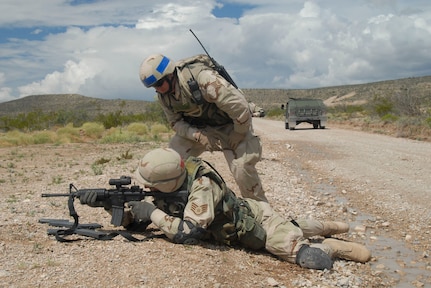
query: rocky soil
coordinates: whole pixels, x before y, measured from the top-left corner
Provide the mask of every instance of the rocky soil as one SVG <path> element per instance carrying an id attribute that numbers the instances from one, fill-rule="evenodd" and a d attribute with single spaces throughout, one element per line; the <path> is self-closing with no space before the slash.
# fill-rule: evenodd
<path id="1" fill-rule="evenodd" d="M 126 144 L 88 144 L 42 145 L 7 148 L 0 148 L 0 287 L 416 287 L 431 287 L 430 239 L 430 167 L 427 156 L 431 148 L 430 144 L 374 135 L 339 129 L 314 130 L 309 128 L 286 131 L 282 122 L 256 118 L 255 125 L 257 134 L 261 135 L 264 149 L 262 161 L 257 165 L 269 199 L 274 208 L 284 216 L 293 218 L 306 217 L 350 221 L 351 231 L 338 237 L 366 244 L 372 250 L 373 258 L 370 263 L 362 264 L 337 260 L 332 271 L 312 271 L 281 261 L 266 252 L 251 252 L 243 249 L 204 243 L 194 246 L 174 245 L 162 237 L 146 238 L 161 235 L 153 225 L 145 233 L 133 235 L 149 241 L 131 242 L 119 236 L 109 241 L 99 241 L 81 236 L 71 237 L 77 241 L 67 243 L 57 242 L 53 236 L 47 235 L 47 225 L 37 222 L 42 218 L 68 219 L 67 198 L 42 198 L 41 193 L 67 193 L 70 182 L 78 188 L 109 188 L 108 180 L 123 175 L 131 175 L 141 157 L 149 150 L 160 144 L 154 143 Z M 105 232 L 118 229 L 109 224 L 110 216 L 100 208 L 91 208 L 75 202 L 81 223 L 101 223 Z M 204 153 L 203 157 L 213 163 L 228 183 L 236 188 L 221 153 Z"/>

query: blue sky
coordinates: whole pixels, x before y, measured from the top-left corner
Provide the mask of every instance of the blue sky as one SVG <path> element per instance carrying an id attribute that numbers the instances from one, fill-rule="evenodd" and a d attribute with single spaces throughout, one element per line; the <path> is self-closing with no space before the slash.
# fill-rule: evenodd
<path id="1" fill-rule="evenodd" d="M 86 96 L 110 99 L 154 99 L 154 90 L 146 88 L 140 83 L 138 73 L 140 64 L 149 54 L 162 53 L 175 60 L 204 52 L 188 29 L 193 30 L 211 55 L 220 63 L 225 66 L 240 88 L 259 88 L 300 89 L 364 83 L 418 76 L 431 75 L 431 0 L 360 0 L 354 1 L 332 0 L 223 0 L 199 0 L 153 1 L 131 0 L 126 1 L 108 0 L 40 0 L 36 1 L 18 0 L 1 0 L 0 5 L 0 103 L 35 94 L 79 93 Z"/>

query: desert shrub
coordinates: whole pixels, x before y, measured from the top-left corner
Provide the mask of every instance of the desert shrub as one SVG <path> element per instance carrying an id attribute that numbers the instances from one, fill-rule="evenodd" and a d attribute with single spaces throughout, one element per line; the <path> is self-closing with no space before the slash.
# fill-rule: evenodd
<path id="1" fill-rule="evenodd" d="M 80 129 L 76 127 L 74 127 L 73 123 L 70 123 L 64 127 L 61 127 L 56 130 L 57 136 L 57 142 L 61 143 L 65 143 L 82 142 L 81 140 Z"/>
<path id="2" fill-rule="evenodd" d="M 421 110 L 420 112 L 421 106 L 423 101 L 421 97 L 412 93 L 410 93 L 407 89 L 400 93 L 396 94 L 391 97 L 394 107 L 400 115 L 411 116 L 417 116 L 421 114 Z"/>
<path id="3" fill-rule="evenodd" d="M 142 123 L 134 122 L 127 126 L 127 131 L 136 133 L 138 135 L 144 135 L 148 134 L 149 130 L 148 126 L 144 123 Z"/>
<path id="4" fill-rule="evenodd" d="M 375 98 L 372 103 L 373 109 L 376 114 L 380 117 L 384 117 L 383 116 L 392 112 L 394 104 L 389 100 L 385 98 Z"/>
<path id="5" fill-rule="evenodd" d="M 163 124 L 156 123 L 151 126 L 151 134 L 153 135 L 157 135 L 161 133 L 167 133 L 169 130 L 167 126 Z"/>
<path id="6" fill-rule="evenodd" d="M 104 126 L 102 124 L 93 122 L 87 122 L 83 124 L 81 129 L 85 132 L 86 135 L 92 138 L 97 139 L 101 138 L 102 137 L 105 130 Z"/>
<path id="7" fill-rule="evenodd" d="M 275 109 L 270 109 L 266 111 L 266 115 L 267 117 L 282 118 L 284 116 L 285 112 L 286 111 L 280 108 L 273 108 Z"/>
<path id="8" fill-rule="evenodd" d="M 396 116 L 390 113 L 387 114 L 381 117 L 381 120 L 384 122 L 389 122 L 389 123 L 397 121 L 399 117 Z"/>
<path id="9" fill-rule="evenodd" d="M 32 137 L 33 141 L 34 144 L 38 144 L 55 143 L 57 139 L 57 136 L 55 132 L 51 131 L 38 131 L 34 133 Z"/>
<path id="10" fill-rule="evenodd" d="M 108 144 L 109 143 L 130 143 L 141 142 L 145 140 L 144 138 L 140 136 L 133 132 L 128 131 L 121 128 L 110 128 L 100 141 L 100 143 Z"/>
<path id="11" fill-rule="evenodd" d="M 66 126 L 58 128 L 56 132 L 60 135 L 69 135 L 78 136 L 79 134 L 79 128 L 74 127 L 72 122 L 66 125 Z"/>
<path id="12" fill-rule="evenodd" d="M 12 130 L 0 135 L 0 146 L 4 147 L 15 146 L 27 145 L 32 144 L 33 140 L 32 141 L 32 137 L 30 134 L 21 132 L 17 130 Z"/>

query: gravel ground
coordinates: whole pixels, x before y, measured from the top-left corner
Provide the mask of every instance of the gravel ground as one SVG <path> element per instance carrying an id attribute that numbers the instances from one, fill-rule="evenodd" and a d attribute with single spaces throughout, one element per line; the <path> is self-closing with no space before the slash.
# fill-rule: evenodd
<path id="1" fill-rule="evenodd" d="M 205 243 L 194 246 L 174 245 L 161 236 L 137 243 L 118 237 L 110 241 L 99 241 L 82 237 L 72 243 L 60 243 L 47 234 L 47 225 L 38 223 L 40 218 L 55 218 L 68 219 L 67 198 L 41 198 L 41 193 L 66 193 L 70 182 L 79 188 L 109 188 L 108 180 L 123 175 L 131 175 L 141 157 L 150 149 L 157 147 L 157 143 L 125 144 L 89 144 L 39 145 L 24 147 L 0 148 L 1 213 L 0 220 L 0 287 L 251 287 L 431 287 L 430 242 L 430 217 L 428 209 L 430 186 L 428 178 L 430 167 L 426 162 L 426 154 L 415 155 L 405 151 L 431 151 L 429 144 L 412 141 L 398 141 L 403 139 L 389 138 L 379 144 L 382 136 L 337 129 L 285 131 L 283 122 L 256 118 L 255 124 L 256 132 L 261 136 L 264 147 L 263 159 L 257 166 L 271 203 L 276 210 L 287 217 L 311 217 L 324 220 L 341 220 L 351 222 L 351 231 L 339 237 L 366 244 L 374 254 L 370 263 L 362 264 L 337 260 L 332 271 L 316 271 L 304 269 L 280 260 L 265 252 L 252 252 L 241 249 Z M 84 206 L 77 202 L 76 207 L 81 223 L 99 222 L 107 232 L 116 229 L 109 224 L 110 218 L 102 209 Z M 203 157 L 213 163 L 228 183 L 235 189 L 234 182 L 220 153 L 205 153 Z M 141 238 L 161 234 L 153 225 L 148 231 L 134 236 Z M 391 179 L 400 176 L 400 171 L 406 185 Z M 102 159 L 109 162 L 97 166 L 93 164 Z M 407 150 L 396 150 L 406 144 Z M 367 162 L 370 158 L 375 158 L 376 162 Z M 394 147 L 386 145 L 395 141 Z"/>

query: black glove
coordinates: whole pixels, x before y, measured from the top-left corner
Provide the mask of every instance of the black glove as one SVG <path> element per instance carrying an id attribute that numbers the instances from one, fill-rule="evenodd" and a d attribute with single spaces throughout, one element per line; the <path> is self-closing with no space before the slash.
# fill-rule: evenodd
<path id="1" fill-rule="evenodd" d="M 125 226 L 125 229 L 129 231 L 138 232 L 143 232 L 146 230 L 147 226 L 151 224 L 153 222 L 149 221 L 144 222 L 135 220 L 134 221 L 129 224 L 130 225 Z"/>
<path id="2" fill-rule="evenodd" d="M 106 199 L 105 201 L 100 201 L 102 200 L 97 201 L 98 191 L 94 190 L 91 190 L 87 191 L 79 197 L 81 205 L 82 204 L 86 204 L 91 207 L 104 207 L 105 210 L 109 210 L 112 209 L 112 205 L 110 199 Z"/>
<path id="3" fill-rule="evenodd" d="M 95 207 L 103 207 L 103 204 L 102 201 L 96 201 L 97 199 L 97 191 L 94 190 L 90 190 L 86 192 L 79 197 L 81 205 L 82 204 L 87 204 L 88 206 Z M 102 205 L 100 205 L 101 203 Z"/>
<path id="4" fill-rule="evenodd" d="M 143 201 L 131 201 L 127 203 L 130 208 L 131 208 L 131 212 L 135 220 L 137 220 L 141 222 L 144 222 L 151 221 L 151 216 L 152 212 L 156 209 L 155 205 L 149 202 Z"/>

